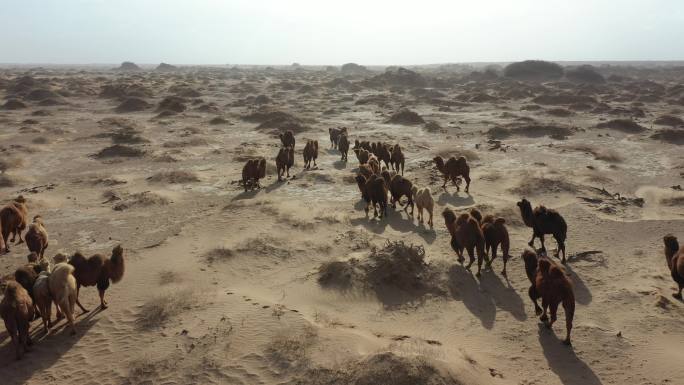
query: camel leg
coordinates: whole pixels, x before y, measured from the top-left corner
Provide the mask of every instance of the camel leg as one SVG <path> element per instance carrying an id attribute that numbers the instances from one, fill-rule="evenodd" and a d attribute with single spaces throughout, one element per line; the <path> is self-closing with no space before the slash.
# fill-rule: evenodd
<path id="1" fill-rule="evenodd" d="M 557 314 L 558 306 L 559 304 L 554 302 L 550 304 L 550 310 L 551 316 L 550 321 L 547 325 L 547 327 L 552 328 L 552 326 L 555 322 L 557 319 Z"/>
<path id="2" fill-rule="evenodd" d="M 538 304 L 538 300 L 539 296 L 534 285 L 531 285 L 529 289 L 528 290 L 528 294 L 530 298 L 533 302 L 535 307 L 535 313 L 538 317 L 542 314 L 542 310 Z"/>
<path id="3" fill-rule="evenodd" d="M 466 182 L 466 186 L 464 191 L 467 193 L 468 191 L 469 193 L 469 187 L 471 180 L 469 176 L 464 176 L 464 178 Z"/>
<path id="4" fill-rule="evenodd" d="M 503 257 L 502 255 L 504 265 L 502 273 L 501 273 L 504 277 L 507 276 L 507 264 L 509 257 L 505 251 L 506 250 L 502 251 L 503 255 Z"/>
<path id="5" fill-rule="evenodd" d="M 497 258 L 497 254 L 498 244 L 493 244 L 491 248 L 492 250 L 492 256 L 488 264 L 488 266 L 490 266 L 492 265 L 494 260 Z"/>
<path id="6" fill-rule="evenodd" d="M 419 223 L 423 224 L 423 207 L 419 206 L 418 209 L 419 210 L 418 217 Z"/>
<path id="7" fill-rule="evenodd" d="M 566 264 L 565 245 L 563 241 L 559 241 L 558 239 L 560 238 L 556 238 L 558 245 L 558 249 L 556 253 L 556 258 L 558 258 L 558 254 L 562 253 L 562 258 L 561 262 L 562 264 Z"/>
<path id="8" fill-rule="evenodd" d="M 433 224 L 433 210 L 428 210 L 429 214 L 429 219 L 428 223 L 432 228 Z"/>
<path id="9" fill-rule="evenodd" d="M 548 304 L 544 298 L 542 298 L 542 314 L 540 318 L 540 319 L 548 328 L 548 317 L 547 312 L 548 308 Z"/>
<path id="10" fill-rule="evenodd" d="M 445 174 L 444 177 L 444 182 L 442 188 L 446 190 L 446 185 L 449 178 L 448 175 Z"/>
<path id="11" fill-rule="evenodd" d="M 472 247 L 470 247 L 465 250 L 467 251 L 470 261 L 469 259 L 469 263 L 466 268 L 466 269 L 470 269 L 475 260 L 474 255 L 474 248 Z M 477 274 L 479 277 L 480 273 L 480 269 L 479 262 L 478 266 L 478 270 Z"/>
<path id="12" fill-rule="evenodd" d="M 82 311 L 83 313 L 87 313 L 88 311 L 88 310 L 84 308 L 82 304 L 80 303 L 79 296 L 80 288 L 80 284 L 77 284 L 77 285 L 76 303 Z M 67 314 L 66 316 L 68 317 L 69 315 Z"/>
<path id="13" fill-rule="evenodd" d="M 565 311 L 566 323 L 566 339 L 562 342 L 566 345 L 571 345 L 571 341 L 570 337 L 573 326 L 574 308 L 574 302 L 566 303 L 564 301 L 563 306 Z"/>
<path id="14" fill-rule="evenodd" d="M 76 335 L 76 332 L 74 322 L 74 318 L 73 313 L 69 311 L 70 310 L 62 306 L 59 307 L 62 307 L 62 312 L 66 315 L 67 321 L 71 329 L 71 335 Z"/>
<path id="15" fill-rule="evenodd" d="M 680 284 L 678 286 L 678 292 L 673 294 L 673 297 L 677 299 L 682 300 L 682 291 L 684 287 L 684 285 Z"/>
<path id="16" fill-rule="evenodd" d="M 101 309 L 107 309 L 107 302 L 104 297 L 105 297 L 105 290 L 98 290 L 101 302 Z"/>
<path id="17" fill-rule="evenodd" d="M 541 250 L 545 252 L 546 251 L 544 241 L 544 234 L 540 234 L 539 237 L 541 244 Z M 556 256 L 557 258 L 557 255 Z"/>
<path id="18" fill-rule="evenodd" d="M 528 243 L 529 246 L 533 248 L 534 248 L 534 241 L 536 237 L 536 234 L 533 230 L 533 234 L 531 239 Z"/>

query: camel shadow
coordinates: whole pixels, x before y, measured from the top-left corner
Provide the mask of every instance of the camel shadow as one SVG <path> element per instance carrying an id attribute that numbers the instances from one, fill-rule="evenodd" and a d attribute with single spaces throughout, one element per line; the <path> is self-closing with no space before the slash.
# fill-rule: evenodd
<path id="1" fill-rule="evenodd" d="M 424 225 L 417 224 L 417 219 L 409 214 L 410 210 L 407 212 L 400 208 L 396 210 L 389 208 L 387 217 L 389 226 L 396 231 L 403 233 L 414 233 L 421 237 L 426 243 L 431 244 L 436 240 L 436 231 L 432 229 L 427 230 Z M 422 226 L 423 230 L 421 232 L 420 230 Z"/>
<path id="2" fill-rule="evenodd" d="M 474 315 L 480 319 L 481 325 L 487 329 L 492 329 L 496 318 L 496 306 L 493 300 L 482 291 L 479 284 L 472 273 L 460 265 L 453 265 L 448 272 L 448 287 L 452 298 L 462 301 L 465 307 Z M 476 268 L 474 264 L 472 268 Z"/>
<path id="3" fill-rule="evenodd" d="M 85 336 L 92 327 L 96 325 L 99 319 L 95 319 L 90 316 L 76 322 L 77 335 L 71 336 L 69 328 L 64 329 L 64 325 L 53 329 L 50 335 L 38 341 L 34 341 L 34 345 L 31 352 L 26 353 L 23 359 L 19 361 L 15 360 L 15 353 L 13 345 L 9 342 L 0 347 L 0 378 L 3 378 L 3 384 L 25 384 L 37 374 L 55 365 L 61 358 L 65 354 Z M 42 333 L 42 322 L 38 327 L 33 327 Z M 66 324 L 62 320 L 60 324 Z M 37 333 L 34 329 L 32 333 Z M 32 325 L 38 325 L 37 322 Z"/>
<path id="4" fill-rule="evenodd" d="M 443 191 L 438 197 L 437 202 L 440 206 L 444 206 L 448 204 L 458 207 L 465 206 L 470 206 L 474 204 L 474 200 L 472 196 L 468 193 L 464 196 L 460 195 L 457 191 L 452 194 Z"/>
<path id="5" fill-rule="evenodd" d="M 500 309 L 511 314 L 517 321 L 525 321 L 527 318 L 522 297 L 518 293 L 514 288 L 504 284 L 499 275 L 490 269 L 483 269 L 480 279 L 480 286 L 484 293 L 489 295 L 494 302 L 495 306 Z"/>
<path id="6" fill-rule="evenodd" d="M 550 369 L 557 375 L 562 383 L 568 385 L 572 384 L 595 385 L 602 385 L 601 381 L 589 366 L 576 356 L 573 348 L 562 344 L 553 331 L 548 329 L 540 322 L 538 326 L 539 341 Z"/>
<path id="7" fill-rule="evenodd" d="M 581 278 L 577 272 L 573 271 L 571 267 L 567 263 L 564 267 L 571 277 L 572 282 L 574 287 L 575 297 L 576 301 L 580 304 L 585 305 L 591 304 L 593 297 L 589 289 Z"/>
<path id="8" fill-rule="evenodd" d="M 347 162 L 342 160 L 338 160 L 334 162 L 333 163 L 333 167 L 338 170 L 341 170 L 346 169 L 347 163 Z"/>

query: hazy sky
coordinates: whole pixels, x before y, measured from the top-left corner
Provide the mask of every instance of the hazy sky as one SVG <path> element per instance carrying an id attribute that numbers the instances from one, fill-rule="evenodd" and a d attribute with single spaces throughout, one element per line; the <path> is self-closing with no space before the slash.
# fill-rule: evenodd
<path id="1" fill-rule="evenodd" d="M 350 62 L 365 64 L 416 64 L 483 61 L 510 61 L 531 58 L 553 60 L 684 60 L 684 0 L 426 0 L 412 1 L 388 0 L 0 0 L 0 63 L 118 63 L 127 59 L 138 63 L 217 64 L 339 64 Z"/>

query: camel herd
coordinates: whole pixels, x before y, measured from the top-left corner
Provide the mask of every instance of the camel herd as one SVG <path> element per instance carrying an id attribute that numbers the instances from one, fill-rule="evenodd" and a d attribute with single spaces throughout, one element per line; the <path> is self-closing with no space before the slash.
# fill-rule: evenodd
<path id="1" fill-rule="evenodd" d="M 53 302 L 57 310 L 57 320 L 66 317 L 71 333 L 75 335 L 74 314 L 76 306 L 87 312 L 77 297 L 81 286 L 97 286 L 101 308 L 106 309 L 105 292 L 111 283 L 118 283 L 123 277 L 125 269 L 123 247 L 115 246 L 109 258 L 99 254 L 87 257 L 78 252 L 69 257 L 57 253 L 50 262 L 44 255 L 48 245 L 48 234 L 42 216 L 35 215 L 22 240 L 22 232 L 27 228 L 28 206 L 25 197 L 19 196 L 0 209 L 0 252 L 10 252 L 10 243 L 21 244 L 25 241 L 29 252 L 28 263 L 0 281 L 4 289 L 4 296 L 0 304 L 0 313 L 15 348 L 17 360 L 32 346 L 29 330 L 31 322 L 40 317 L 47 335 L 52 327 L 51 311 Z M 532 228 L 532 238 L 527 245 L 533 248 L 535 239 L 540 238 L 541 247 L 538 252 L 527 249 L 522 254 L 526 273 L 531 285 L 528 292 L 540 320 L 550 328 L 557 319 L 558 306 L 562 304 L 565 311 L 567 335 L 563 342 L 569 345 L 575 306 L 575 299 L 572 282 L 562 265 L 566 263 L 567 224 L 560 212 L 541 206 L 533 207 L 527 199 L 522 199 L 517 205 L 525 225 Z M 356 180 L 361 197 L 366 203 L 365 210 L 367 216 L 372 205 L 375 217 L 386 218 L 389 204 L 394 209 L 405 198 L 402 210 L 413 216 L 414 206 L 418 206 L 418 222 L 424 223 L 424 210 L 429 214 L 428 225 L 433 228 L 433 213 L 435 204 L 430 187 L 418 187 L 404 175 L 405 158 L 400 145 L 355 140 L 353 150 L 359 163 Z M 509 259 L 510 241 L 505 219 L 491 215 L 482 215 L 476 208 L 459 214 L 446 207 L 441 214 L 451 238 L 450 244 L 460 262 L 464 262 L 464 250 L 470 259 L 465 268 L 470 269 L 477 257 L 477 274 L 479 277 L 484 261 L 486 269 L 492 266 L 500 248 L 503 261 L 502 276 L 507 274 L 506 266 Z M 465 157 L 451 157 L 446 160 L 438 156 L 432 160 L 444 179 L 443 189 L 450 180 L 458 189 L 462 180 L 466 181 L 465 192 L 469 191 L 471 181 L 469 165 Z M 677 238 L 668 234 L 663 239 L 668 269 L 680 289 L 673 296 L 681 300 L 684 286 L 684 247 L 680 248 Z M 275 161 L 279 181 L 290 177 L 290 170 L 294 164 L 295 137 L 291 130 L 278 135 L 282 145 L 277 154 Z M 259 181 L 266 177 L 266 158 L 247 159 L 242 171 L 242 186 L 247 190 L 261 187 Z M 331 148 L 339 150 L 342 161 L 346 162 L 350 144 L 348 128 L 329 128 Z M 318 156 L 318 141 L 307 140 L 303 152 L 305 168 L 315 167 Z M 558 245 L 555 257 L 562 260 L 560 265 L 547 256 L 544 240 L 546 234 L 552 234 Z"/>
<path id="2" fill-rule="evenodd" d="M 534 208 L 528 200 L 523 198 L 517 203 L 522 219 L 526 226 L 532 228 L 532 237 L 528 244 L 533 250 L 535 238 L 539 238 L 542 247 L 537 251 L 525 250 L 522 255 L 526 272 L 531 284 L 528 294 L 535 307 L 535 312 L 549 329 L 556 320 L 559 304 L 565 309 L 567 334 L 563 342 L 569 346 L 575 307 L 575 299 L 572 282 L 562 265 L 566 264 L 567 223 L 559 212 L 541 205 Z M 355 178 L 362 200 L 366 202 L 364 210 L 367 216 L 372 205 L 375 217 L 382 219 L 387 215 L 388 205 L 394 208 L 406 197 L 402 209 L 413 217 L 414 206 L 418 206 L 418 222 L 424 223 L 423 209 L 429 214 L 428 225 L 433 228 L 433 213 L 435 204 L 430 188 L 417 186 L 404 176 L 405 157 L 399 144 L 388 144 L 380 142 L 361 141 L 356 139 L 352 149 L 359 163 Z M 507 276 L 507 263 L 510 258 L 510 240 L 505 219 L 491 215 L 484 215 L 475 209 L 458 214 L 449 208 L 444 208 L 442 215 L 451 238 L 450 244 L 460 263 L 465 262 L 464 251 L 468 254 L 469 261 L 465 268 L 469 270 L 477 258 L 477 277 L 482 273 L 483 261 L 488 269 L 496 259 L 500 248 L 503 264 L 502 275 Z M 471 182 L 469 165 L 465 156 L 445 158 L 438 156 L 432 160 L 445 181 L 442 186 L 445 190 L 449 181 L 460 191 L 461 180 L 465 181 L 465 193 L 469 192 Z M 684 248 L 680 249 L 677 239 L 671 234 L 664 238 L 667 263 L 673 278 L 679 285 L 679 291 L 673 296 L 681 300 L 684 286 Z M 291 130 L 280 134 L 281 146 L 276 159 L 279 182 L 285 172 L 289 178 L 289 169 L 293 166 L 295 138 Z M 245 190 L 259 186 L 259 179 L 265 177 L 265 158 L 247 160 L 243 170 L 243 185 Z M 348 127 L 329 128 L 330 148 L 339 150 L 342 162 L 346 162 L 350 144 Z M 317 159 L 319 142 L 308 140 L 303 153 L 306 170 L 310 167 L 310 162 Z M 560 265 L 546 255 L 545 238 L 547 234 L 553 236 L 557 243 L 555 257 L 561 261 Z M 541 308 L 538 303 L 539 298 L 542 302 Z M 258 163 L 262 167 L 254 167 Z"/>
<path id="3" fill-rule="evenodd" d="M 77 304 L 83 312 L 87 312 L 80 302 L 78 296 L 81 286 L 96 286 L 99 292 L 101 308 L 106 308 L 107 304 L 104 295 L 111 282 L 117 284 L 123 277 L 125 268 L 123 247 L 119 246 L 114 247 L 110 258 L 97 254 L 87 258 L 78 252 L 69 257 L 57 253 L 50 262 L 43 254 L 48 246 L 48 234 L 41 215 L 35 215 L 22 240 L 22 232 L 26 227 L 28 212 L 27 202 L 23 196 L 19 196 L 0 210 L 0 226 L 2 230 L 0 245 L 4 252 L 8 252 L 10 243 L 22 244 L 24 240 L 30 253 L 27 255 L 28 263 L 16 269 L 15 274 L 0 278 L 0 283 L 5 287 L 4 296 L 0 304 L 0 313 L 15 349 L 16 358 L 20 359 L 32 344 L 29 332 L 31 322 L 36 318 L 41 318 L 45 333 L 49 335 L 53 322 L 51 315 L 53 302 L 57 310 L 57 320 L 66 317 L 72 335 L 76 333 L 74 313 Z M 8 238 L 11 233 L 13 238 Z"/>

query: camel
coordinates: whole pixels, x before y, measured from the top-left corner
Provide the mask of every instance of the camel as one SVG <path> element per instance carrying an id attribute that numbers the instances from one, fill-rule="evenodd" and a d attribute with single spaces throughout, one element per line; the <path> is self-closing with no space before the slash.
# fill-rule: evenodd
<path id="1" fill-rule="evenodd" d="M 25 352 L 29 351 L 32 343 L 29 333 L 30 323 L 34 317 L 34 309 L 33 302 L 27 291 L 19 283 L 12 281 L 8 281 L 4 292 L 4 296 L 0 304 L 0 315 L 3 319 L 8 333 L 15 348 L 16 355 L 16 359 L 20 360 Z"/>
<path id="2" fill-rule="evenodd" d="M 554 210 L 542 206 L 538 206 L 533 210 L 530 202 L 524 198 L 516 204 L 520 210 L 522 218 L 525 224 L 533 229 L 533 233 L 532 238 L 528 244 L 530 247 L 534 247 L 534 240 L 538 236 L 541 242 L 541 249 L 545 251 L 544 238 L 544 234 L 552 234 L 558 244 L 558 248 L 555 254 L 556 259 L 562 251 L 562 263 L 566 264 L 565 242 L 567 234 L 567 225 L 561 214 Z"/>
<path id="3" fill-rule="evenodd" d="M 451 157 L 445 162 L 441 156 L 436 156 L 433 160 L 444 179 L 444 183 L 442 188 L 446 189 L 446 184 L 448 180 L 451 180 L 453 184 L 457 186 L 457 191 L 461 191 L 457 179 L 462 176 L 466 182 L 465 193 L 469 192 L 469 188 L 471 180 L 470 175 L 470 170 L 466 158 L 462 156 L 458 158 Z"/>
<path id="4" fill-rule="evenodd" d="M 424 218 L 423 215 L 423 208 L 429 213 L 429 218 L 428 223 L 432 228 L 433 224 L 433 216 L 434 200 L 431 191 L 429 187 L 421 188 L 419 189 L 415 184 L 412 188 L 413 199 L 419 211 L 418 218 L 419 222 L 423 223 Z"/>
<path id="5" fill-rule="evenodd" d="M 29 225 L 28 230 L 24 237 L 28 248 L 30 252 L 35 252 L 39 258 L 43 258 L 45 249 L 48 247 L 48 234 L 46 230 L 41 215 L 36 215 L 33 219 L 33 223 Z"/>
<path id="6" fill-rule="evenodd" d="M 75 267 L 74 274 L 77 283 L 76 294 L 76 303 L 84 313 L 87 312 L 78 299 L 78 296 L 81 286 L 92 286 L 96 285 L 98 290 L 102 309 L 107 309 L 107 302 L 105 299 L 105 292 L 111 283 L 117 283 L 122 279 L 125 270 L 123 248 L 119 245 L 113 248 L 111 256 L 108 259 L 100 254 L 96 254 L 88 258 L 84 257 L 81 253 L 77 252 L 69 258 L 69 264 Z"/>
<path id="7" fill-rule="evenodd" d="M 458 256 L 459 262 L 463 263 L 463 249 L 467 250 L 470 260 L 466 268 L 470 269 L 475 260 L 474 256 L 477 252 L 478 262 L 477 277 L 481 272 L 481 268 L 483 260 L 486 256 L 484 252 L 484 248 L 485 242 L 483 233 L 477 220 L 468 213 L 464 213 L 457 217 L 455 213 L 449 208 L 445 208 L 442 214 L 444 218 L 446 226 L 451 236 L 451 246 Z M 489 264 L 491 262 L 485 261 Z"/>
<path id="8" fill-rule="evenodd" d="M 497 257 L 497 249 L 500 244 L 501 248 L 504 266 L 501 274 L 505 276 L 508 274 L 506 269 L 509 258 L 510 241 L 504 218 L 495 218 L 491 215 L 486 215 L 481 222 L 481 227 L 485 240 L 485 252 L 487 255 L 491 251 L 490 266 Z"/>
<path id="9" fill-rule="evenodd" d="M 665 254 L 667 265 L 673 279 L 678 285 L 678 292 L 673 294 L 673 297 L 682 301 L 682 290 L 684 287 L 684 248 L 680 248 L 677 238 L 675 236 L 668 234 L 663 239 L 665 247 Z"/>

